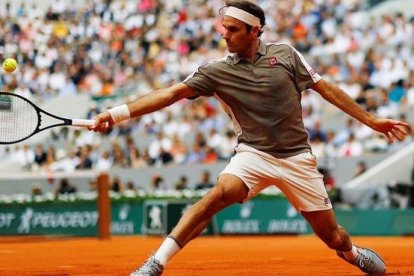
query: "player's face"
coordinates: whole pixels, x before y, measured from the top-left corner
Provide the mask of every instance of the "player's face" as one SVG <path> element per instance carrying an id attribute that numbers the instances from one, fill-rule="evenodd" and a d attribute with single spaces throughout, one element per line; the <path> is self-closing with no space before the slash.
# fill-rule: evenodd
<path id="1" fill-rule="evenodd" d="M 249 50 L 252 42 L 257 35 L 251 31 L 247 32 L 247 27 L 245 23 L 235 18 L 229 16 L 225 16 L 223 20 L 222 24 L 224 28 L 223 38 L 224 38 L 226 42 L 228 47 L 228 51 L 231 53 L 243 53 Z"/>

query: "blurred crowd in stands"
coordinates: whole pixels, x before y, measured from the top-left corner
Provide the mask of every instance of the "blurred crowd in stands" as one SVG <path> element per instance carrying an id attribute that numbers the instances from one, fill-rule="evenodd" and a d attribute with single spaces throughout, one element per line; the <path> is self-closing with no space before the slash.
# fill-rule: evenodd
<path id="1" fill-rule="evenodd" d="M 81 6 L 64 0 L 52 0 L 49 9 L 43 10 L 33 3 L 24 1 L 20 6 L 7 5 L 0 12 L 0 59 L 12 56 L 18 60 L 19 70 L 12 74 L 0 74 L 1 91 L 13 91 L 41 103 L 59 95 L 87 94 L 98 99 L 91 104 L 87 117 L 91 118 L 100 111 L 124 101 L 182 80 L 204 63 L 226 56 L 226 46 L 220 35 L 222 28 L 217 11 L 224 3 L 218 0 L 85 0 Z M 333 0 L 299 0 L 291 1 L 261 0 L 260 5 L 265 9 L 267 23 L 262 39 L 267 42 L 289 43 L 303 53 L 310 64 L 326 79 L 338 84 L 365 109 L 379 116 L 405 120 L 412 123 L 409 111 L 414 109 L 414 20 L 401 13 L 377 16 L 370 14 L 370 3 L 381 1 Z M 139 168 L 172 164 L 212 163 L 230 158 L 237 141 L 229 120 L 215 100 L 207 98 L 184 100 L 161 111 L 128 121 L 117 126 L 104 135 L 66 128 L 56 129 L 49 140 L 32 146 L 24 143 L 0 148 L 0 161 L 10 160 L 18 163 L 26 170 L 72 171 L 79 169 Z M 302 101 L 304 121 L 312 147 L 321 167 L 331 168 L 336 158 L 362 155 L 366 153 L 396 151 L 412 141 L 412 135 L 402 142 L 389 145 L 386 140 L 355 120 L 338 115 L 337 111 L 327 108 L 315 91 L 303 91 Z M 154 137 L 145 146 L 139 137 Z"/>

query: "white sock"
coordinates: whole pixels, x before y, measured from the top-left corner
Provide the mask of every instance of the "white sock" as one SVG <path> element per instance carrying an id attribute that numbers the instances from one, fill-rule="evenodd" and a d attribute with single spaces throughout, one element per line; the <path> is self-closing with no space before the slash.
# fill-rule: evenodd
<path id="1" fill-rule="evenodd" d="M 356 259 L 359 253 L 358 254 L 357 250 L 355 246 L 352 246 L 352 249 L 349 251 L 342 251 L 343 254 L 348 260 L 353 261 Z"/>
<path id="2" fill-rule="evenodd" d="M 164 266 L 165 266 L 170 258 L 171 258 L 181 249 L 174 239 L 167 237 L 163 242 L 155 254 L 155 258 L 160 261 L 160 263 Z"/>

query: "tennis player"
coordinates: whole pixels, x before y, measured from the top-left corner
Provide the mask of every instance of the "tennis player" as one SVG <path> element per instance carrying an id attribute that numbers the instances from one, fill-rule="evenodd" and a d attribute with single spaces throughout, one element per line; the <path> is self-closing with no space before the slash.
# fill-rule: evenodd
<path id="1" fill-rule="evenodd" d="M 157 90 L 134 101 L 111 109 L 96 116 L 96 124 L 89 129 L 96 131 L 106 131 L 108 127 L 121 121 L 159 110 L 184 98 L 193 99 L 200 96 L 215 97 L 221 104 L 233 122 L 238 141 L 235 155 L 219 176 L 216 184 L 212 190 L 186 212 L 170 234 L 151 257 L 131 275 L 161 275 L 168 261 L 190 241 L 198 236 L 217 212 L 232 204 L 245 202 L 270 185 L 276 185 L 287 197 L 292 205 L 298 210 L 311 226 L 318 237 L 341 258 L 358 267 L 364 272 L 372 274 L 384 273 L 386 269 L 385 263 L 377 253 L 372 250 L 354 245 L 345 229 L 337 224 L 332 207 L 322 180 L 322 175 L 318 173 L 316 159 L 312 153 L 302 119 L 301 106 L 301 91 L 312 89 L 317 92 L 327 101 L 373 129 L 385 135 L 389 143 L 404 139 L 406 123 L 394 120 L 377 118 L 360 107 L 341 89 L 325 80 L 306 62 L 301 54 L 287 44 L 267 44 L 260 39 L 265 21 L 264 11 L 258 6 L 248 1 L 226 1 L 226 6 L 222 8 L 224 33 L 223 37 L 227 43 L 229 55 L 223 59 L 204 65 L 182 82 L 167 88 Z"/>

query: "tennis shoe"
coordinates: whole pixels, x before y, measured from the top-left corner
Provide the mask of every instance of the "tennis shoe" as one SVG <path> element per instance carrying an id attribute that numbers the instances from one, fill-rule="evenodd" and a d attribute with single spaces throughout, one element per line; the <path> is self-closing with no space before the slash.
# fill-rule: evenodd
<path id="1" fill-rule="evenodd" d="M 155 257 L 153 254 L 152 256 L 150 256 L 148 260 L 143 263 L 141 267 L 140 267 L 135 271 L 130 274 L 130 276 L 158 276 L 162 274 L 164 267 Z"/>
<path id="2" fill-rule="evenodd" d="M 357 267 L 362 271 L 368 274 L 373 275 L 383 274 L 386 270 L 386 266 L 384 262 L 378 254 L 374 251 L 368 248 L 364 248 L 356 247 L 358 255 L 354 261 L 348 260 L 341 251 L 336 251 L 338 256 L 348 262 Z"/>

